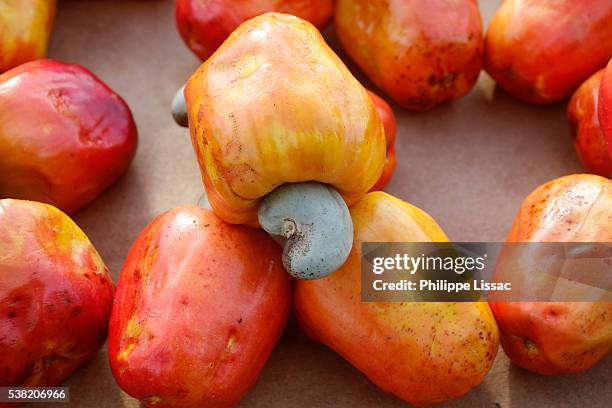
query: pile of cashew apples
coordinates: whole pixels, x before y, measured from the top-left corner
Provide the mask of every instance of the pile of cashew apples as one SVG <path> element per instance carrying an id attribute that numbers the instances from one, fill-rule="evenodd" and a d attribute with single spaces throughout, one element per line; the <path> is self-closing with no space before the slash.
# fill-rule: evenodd
<path id="1" fill-rule="evenodd" d="M 304 334 L 337 352 L 379 388 L 412 405 L 425 406 L 462 397 L 482 382 L 494 363 L 500 345 L 513 364 L 547 377 L 587 371 L 612 351 L 612 302 L 361 302 L 361 244 L 368 242 L 448 242 L 447 234 L 426 211 L 384 191 L 396 168 L 395 139 L 420 137 L 398 133 L 394 111 L 409 110 L 415 115 L 468 94 L 481 74 L 490 76 L 499 89 L 527 105 L 565 103 L 575 151 L 586 172 L 549 180 L 525 197 L 508 229 L 507 242 L 612 242 L 612 0 L 505 0 L 484 30 L 477 0 L 215 0 L 176 0 L 176 25 L 181 39 L 203 63 L 179 87 L 168 112 L 190 137 L 201 174 L 202 200 L 166 211 L 150 221 L 132 244 L 116 283 L 99 253 L 70 215 L 89 204 L 126 173 L 138 147 L 138 130 L 129 105 L 97 75 L 78 63 L 47 59 L 46 52 L 60 3 L 53 0 L 0 0 L 0 387 L 58 386 L 105 346 L 117 386 L 149 408 L 191 408 L 228 407 L 238 404 L 257 380 L 293 312 Z M 320 34 L 332 27 L 347 59 L 369 81 L 367 90 Z"/>

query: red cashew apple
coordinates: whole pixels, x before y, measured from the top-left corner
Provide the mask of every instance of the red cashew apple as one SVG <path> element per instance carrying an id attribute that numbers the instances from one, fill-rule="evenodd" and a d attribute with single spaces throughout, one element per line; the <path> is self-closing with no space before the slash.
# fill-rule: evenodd
<path id="1" fill-rule="evenodd" d="M 612 302 L 492 302 L 490 304 L 500 329 L 501 343 L 508 357 L 517 365 L 534 372 L 546 375 L 558 375 L 584 371 L 606 356 L 612 349 Z M 612 242 L 612 181 L 608 178 L 587 174 L 576 174 L 555 179 L 537 188 L 523 201 L 507 239 L 508 242 Z M 525 270 L 525 276 L 529 277 L 533 271 Z"/>
<path id="2" fill-rule="evenodd" d="M 19 65 L 45 56 L 56 12 L 56 0 L 0 0 L 0 73 Z"/>
<path id="3" fill-rule="evenodd" d="M 178 30 L 185 43 L 201 60 L 205 60 L 212 55 L 215 51 L 240 24 L 252 18 L 267 12 L 279 12 L 293 15 L 309 21 L 320 30 L 324 29 L 331 18 L 333 11 L 333 0 L 253 0 L 249 1 L 239 0 L 211 0 L 207 1 L 195 0 L 177 0 L 175 13 Z"/>
<path id="4" fill-rule="evenodd" d="M 612 160 L 598 117 L 598 102 L 600 86 L 603 76 L 604 70 L 601 70 L 594 74 L 582 84 L 574 94 L 569 103 L 568 110 L 568 118 L 571 125 L 575 142 L 576 151 L 581 162 L 587 171 L 609 178 L 612 173 Z"/>
<path id="5" fill-rule="evenodd" d="M 559 101 L 569 97 L 580 84 L 599 69 L 603 68 L 612 55 L 612 5 L 609 0 L 591 0 L 587 1 L 565 0 L 542 0 L 536 1 L 506 0 L 491 20 L 485 42 L 485 69 L 502 88 L 520 100 L 530 103 L 547 103 Z"/>
<path id="6" fill-rule="evenodd" d="M 381 175 L 376 183 L 370 190 L 371 191 L 383 190 L 389 182 L 392 176 L 397 164 L 396 160 L 394 143 L 397 130 L 397 125 L 395 116 L 391 107 L 386 101 L 373 92 L 368 90 L 370 96 L 380 117 L 383 124 L 385 134 L 386 146 L 386 158 L 382 174 Z"/>
<path id="7" fill-rule="evenodd" d="M 108 348 L 112 371 L 120 387 L 148 407 L 185 408 L 231 407 L 241 399 L 255 381 L 266 362 L 284 327 L 291 303 L 291 282 L 282 265 L 280 246 L 262 231 L 225 223 L 210 211 L 199 207 L 181 207 L 169 211 L 156 218 L 141 233 L 131 248 L 120 276 L 110 322 Z"/>
<path id="8" fill-rule="evenodd" d="M 0 206 L 0 387 L 11 386 L 37 387 L 58 385 L 83 363 L 95 354 L 104 342 L 113 299 L 113 285 L 107 269 L 95 248 L 84 234 L 69 217 L 54 207 L 47 204 L 21 200 L 2 199 Z"/>
<path id="9" fill-rule="evenodd" d="M 374 83 L 402 107 L 417 110 L 429 109 L 443 102 L 461 97 L 473 87 L 481 70 L 483 54 L 483 36 L 481 19 L 476 0 L 457 0 L 453 1 L 439 0 L 337 0 L 334 18 L 336 31 L 341 44 L 348 54 Z"/>
<path id="10" fill-rule="evenodd" d="M 606 68 L 601 82 L 599 95 L 598 112 L 599 121 L 607 143 L 608 152 L 612 157 L 612 58 Z"/>
<path id="11" fill-rule="evenodd" d="M 52 60 L 38 60 L 19 66 L 0 75 L 0 173 L 0 197 L 27 199 L 49 203 L 68 213 L 73 212 L 91 201 L 125 172 L 134 155 L 137 144 L 137 130 L 128 106 L 122 99 L 88 70 L 78 65 L 67 64 Z"/>

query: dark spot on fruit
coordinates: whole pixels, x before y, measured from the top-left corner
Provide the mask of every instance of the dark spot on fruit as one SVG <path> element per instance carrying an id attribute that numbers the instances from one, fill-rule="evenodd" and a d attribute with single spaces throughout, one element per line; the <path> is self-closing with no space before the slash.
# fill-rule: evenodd
<path id="1" fill-rule="evenodd" d="M 537 348 L 534 342 L 529 339 L 524 339 L 523 344 L 524 342 L 525 349 L 526 347 L 529 351 L 533 351 L 537 350 Z"/>

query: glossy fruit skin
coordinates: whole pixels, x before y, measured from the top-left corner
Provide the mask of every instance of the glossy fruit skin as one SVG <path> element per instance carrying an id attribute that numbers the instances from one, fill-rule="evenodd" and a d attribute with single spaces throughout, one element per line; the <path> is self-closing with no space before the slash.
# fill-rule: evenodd
<path id="1" fill-rule="evenodd" d="M 56 0 L 0 0 L 0 73 L 19 65 L 45 56 L 49 39 L 52 29 L 56 11 Z"/>
<path id="2" fill-rule="evenodd" d="M 88 70 L 78 65 L 67 64 L 53 60 L 37 60 L 20 66 L 0 75 L 0 180 L 0 197 L 27 199 L 49 203 L 68 213 L 73 212 L 90 202 L 124 173 L 134 156 L 137 144 L 137 130 L 129 108 L 122 99 Z"/>
<path id="3" fill-rule="evenodd" d="M 257 226 L 257 212 L 260 199 L 281 184 L 313 180 L 329 184 L 338 190 L 349 206 L 360 199 L 378 180 L 384 165 L 386 143 L 382 123 L 374 105 L 367 92 L 325 42 L 313 25 L 296 17 L 278 13 L 267 13 L 243 23 L 213 55 L 189 79 L 185 91 L 191 137 L 210 202 L 216 214 L 227 222 Z"/>
<path id="4" fill-rule="evenodd" d="M 194 0 L 177 0 L 175 14 L 177 28 L 185 44 L 203 61 L 210 57 L 214 52 L 240 24 L 252 18 L 267 12 L 279 12 L 294 15 L 311 22 L 321 31 L 327 26 L 333 12 L 333 0 L 210 0 L 206 1 Z"/>
<path id="5" fill-rule="evenodd" d="M 503 89 L 522 101 L 536 104 L 556 102 L 569 97 L 581 83 L 598 70 L 603 68 L 612 54 L 612 9 L 609 0 L 578 1 L 570 0 L 543 0 L 537 1 L 509 0 L 504 2 L 491 21 L 485 41 L 485 69 Z"/>
<path id="6" fill-rule="evenodd" d="M 422 406 L 459 397 L 481 382 L 493 363 L 499 344 L 497 327 L 487 303 L 391 302 L 387 303 L 361 302 L 360 243 L 365 242 L 412 242 L 447 241 L 446 235 L 431 217 L 421 210 L 383 192 L 371 192 L 351 208 L 355 232 L 353 251 L 344 265 L 329 277 L 314 281 L 297 281 L 295 291 L 295 311 L 301 326 L 309 336 L 335 350 L 363 373 L 380 388 L 412 404 Z"/>
<path id="7" fill-rule="evenodd" d="M 95 354 L 104 342 L 113 299 L 113 284 L 108 271 L 98 253 L 86 236 L 69 217 L 54 207 L 46 204 L 22 200 L 4 199 L 0 201 L 0 356 L 0 386 L 54 386 L 59 384 L 77 368 Z"/>
<path id="8" fill-rule="evenodd" d="M 395 153 L 394 143 L 397 131 L 397 125 L 395 116 L 392 109 L 388 103 L 383 99 L 370 90 L 367 91 L 370 96 L 382 121 L 385 134 L 386 146 L 386 158 L 384 167 L 381 175 L 376 183 L 369 191 L 376 191 L 383 190 L 390 181 L 397 164 Z"/>
<path id="9" fill-rule="evenodd" d="M 603 69 L 594 74 L 581 85 L 574 94 L 571 99 L 568 106 L 568 117 L 572 130 L 575 142 L 575 147 L 579 158 L 586 170 L 592 173 L 606 177 L 610 177 L 612 173 L 612 157 L 608 151 L 608 147 L 598 118 L 598 103 L 600 86 L 604 71 Z"/>
<path id="10" fill-rule="evenodd" d="M 237 403 L 254 383 L 282 332 L 291 305 L 291 281 L 281 264 L 280 246 L 262 231 L 224 223 L 210 211 L 199 207 L 179 207 L 160 215 L 143 230 L 131 248 L 120 276 L 110 322 L 108 349 L 112 371 L 120 387 L 149 407 L 179 407 L 183 408 L 228 407 Z"/>
<path id="11" fill-rule="evenodd" d="M 501 333 L 501 342 L 505 352 L 514 363 L 528 370 L 545 375 L 559 375 L 584 371 L 608 354 L 612 348 L 612 302 L 490 302 Z M 555 179 L 537 188 L 523 201 L 508 237 L 507 242 L 612 242 L 612 181 L 599 176 L 587 174 L 576 174 Z"/>
<path id="12" fill-rule="evenodd" d="M 599 92 L 598 115 L 599 121 L 606 141 L 609 154 L 612 156 L 612 57 L 604 72 L 601 83 Z"/>
<path id="13" fill-rule="evenodd" d="M 483 39 L 482 24 L 477 3 L 473 0 L 458 0 L 451 2 L 443 0 L 420 1 L 413 0 L 337 0 L 334 17 L 336 32 L 343 47 L 349 55 L 373 82 L 402 107 L 415 110 L 427 110 L 443 102 L 461 97 L 473 87 L 482 66 L 483 52 Z"/>

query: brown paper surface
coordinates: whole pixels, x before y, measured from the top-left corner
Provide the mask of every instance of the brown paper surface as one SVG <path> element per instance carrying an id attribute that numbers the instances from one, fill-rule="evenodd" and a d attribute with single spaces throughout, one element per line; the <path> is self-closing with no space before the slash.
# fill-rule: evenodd
<path id="1" fill-rule="evenodd" d="M 62 0 L 60 5 L 48 57 L 81 64 L 90 69 L 127 100 L 136 119 L 140 136 L 137 155 L 126 176 L 89 206 L 73 216 L 95 244 L 116 280 L 129 247 L 144 226 L 158 214 L 175 206 L 196 203 L 202 190 L 198 168 L 187 131 L 174 125 L 169 109 L 174 93 L 200 63 L 183 44 L 176 31 L 174 20 L 174 0 Z M 483 74 L 474 90 L 466 97 L 424 113 L 412 113 L 393 106 L 398 120 L 397 148 L 398 168 L 387 191 L 426 210 L 438 221 L 453 241 L 503 241 L 523 197 L 542 183 L 560 176 L 581 171 L 571 144 L 564 103 L 548 106 L 532 106 L 520 103 L 501 91 L 491 91 L 492 81 Z M 309 340 L 292 319 L 257 383 L 240 405 L 246 407 L 399 407 L 407 404 L 382 392 L 334 352 Z M 450 407 L 606 407 L 612 400 L 612 359 L 608 358 L 586 373 L 558 378 L 542 377 L 512 366 L 500 348 L 496 363 L 482 384 L 462 398 L 442 405 Z M 139 403 L 122 392 L 115 383 L 107 362 L 106 350 L 102 349 L 95 358 L 74 374 L 65 384 L 70 386 L 71 406 L 85 408 L 138 407 Z M 480 0 L 484 21 L 488 21 L 500 2 L 496 0 Z M 335 50 L 348 62 L 335 41 L 332 28 L 325 34 Z M 350 62 L 349 67 L 363 83 L 375 90 Z M 66 406 L 57 404 L 35 404 L 39 408 Z"/>

